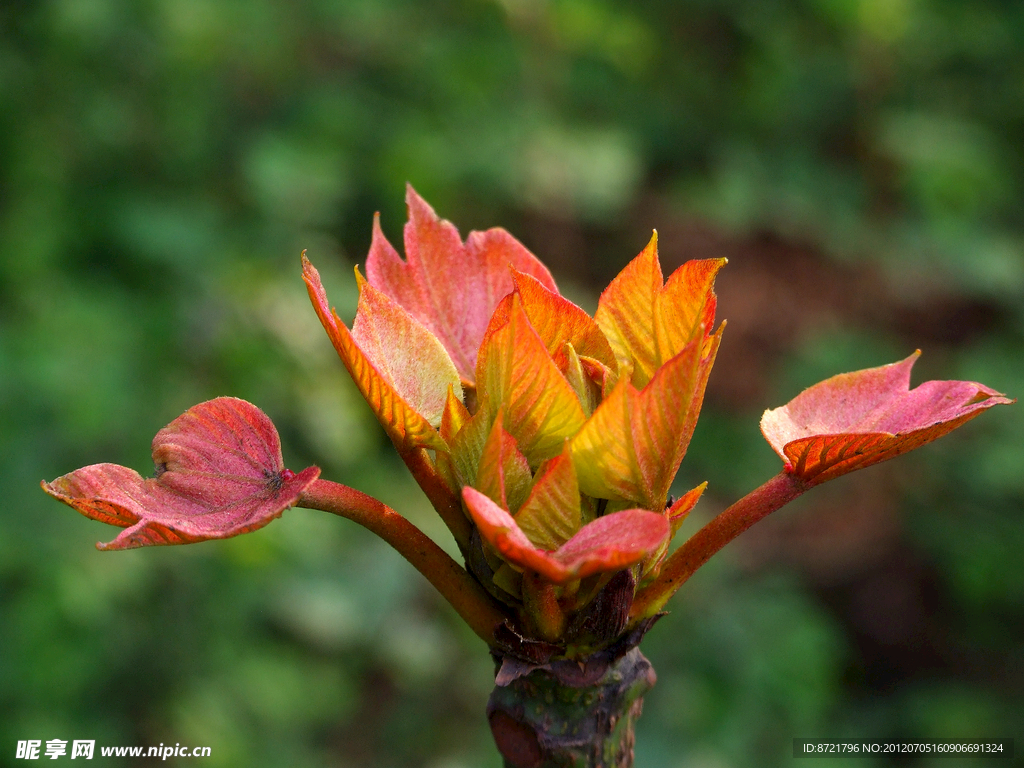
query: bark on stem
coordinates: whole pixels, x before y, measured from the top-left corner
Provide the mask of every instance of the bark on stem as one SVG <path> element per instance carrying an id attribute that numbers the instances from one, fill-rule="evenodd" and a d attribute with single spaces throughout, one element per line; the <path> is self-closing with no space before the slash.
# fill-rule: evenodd
<path id="1" fill-rule="evenodd" d="M 380 537 L 400 553 L 434 586 L 478 636 L 490 645 L 494 645 L 494 630 L 506 620 L 507 616 L 500 606 L 463 567 L 458 564 L 432 540 L 405 518 L 380 501 L 347 486 L 318 478 L 307 490 L 298 501 L 299 506 L 333 513 L 358 523 Z"/>
<path id="2" fill-rule="evenodd" d="M 690 576 L 724 546 L 764 517 L 796 498 L 809 488 L 808 484 L 792 475 L 782 472 L 736 502 L 709 522 L 667 558 L 657 579 L 637 593 L 630 612 L 630 624 L 658 613 L 667 601 Z"/>
<path id="3" fill-rule="evenodd" d="M 654 669 L 635 645 L 620 655 L 598 654 L 582 662 L 562 660 L 549 663 L 495 687 L 488 702 L 487 713 L 493 736 L 507 768 L 632 768 L 634 762 L 635 724 L 641 713 L 643 697 L 656 681 Z"/>

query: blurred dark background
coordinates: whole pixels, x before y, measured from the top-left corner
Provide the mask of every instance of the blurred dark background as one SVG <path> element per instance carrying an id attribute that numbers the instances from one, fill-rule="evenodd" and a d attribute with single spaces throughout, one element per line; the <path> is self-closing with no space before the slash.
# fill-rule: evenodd
<path id="1" fill-rule="evenodd" d="M 319 464 L 327 476 L 377 495 L 442 540 L 444 533 L 346 376 L 309 306 L 297 254 L 307 247 L 344 317 L 354 314 L 353 264 L 364 260 L 375 209 L 393 243 L 400 244 L 406 180 L 464 232 L 503 224 L 550 265 L 564 292 L 591 311 L 602 287 L 658 230 L 666 273 L 687 258 L 726 255 L 718 313 L 730 323 L 678 490 L 711 481 L 688 531 L 779 469 L 757 428 L 760 414 L 830 374 L 895 361 L 922 347 L 915 377 L 976 379 L 1016 397 L 1024 392 L 1024 4 L 1009 0 L 698 0 L 631 3 L 608 0 L 6 0 L 0 13 L 0 765 L 12 763 L 17 739 L 96 739 L 99 745 L 210 745 L 206 766 L 498 767 L 483 711 L 493 672 L 485 648 L 407 564 L 354 524 L 298 509 L 259 532 L 226 542 L 105 554 L 92 546 L 117 534 L 44 496 L 37 484 L 86 464 L 111 460 L 149 473 L 152 434 L 192 404 L 222 394 L 253 400 L 278 423 L 290 468 Z M 1015 737 L 1024 749 L 1024 450 L 1024 407 L 994 411 L 922 451 L 827 485 L 753 529 L 689 582 L 643 645 L 660 675 L 638 728 L 638 767 L 789 766 L 793 737 L 920 738 Z"/>

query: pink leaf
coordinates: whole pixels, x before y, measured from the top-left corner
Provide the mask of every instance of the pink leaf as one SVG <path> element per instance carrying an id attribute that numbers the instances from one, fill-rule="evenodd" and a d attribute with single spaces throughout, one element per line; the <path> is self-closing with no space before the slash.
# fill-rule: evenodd
<path id="1" fill-rule="evenodd" d="M 574 578 L 581 578 L 601 572 L 615 571 L 637 564 L 667 541 L 670 534 L 669 524 L 664 515 L 640 509 L 627 509 L 600 517 L 585 526 L 554 554 Z"/>
<path id="2" fill-rule="evenodd" d="M 785 462 L 786 471 L 814 485 L 850 472 L 894 457 L 937 439 L 995 405 L 1016 402 L 979 383 L 963 381 L 930 381 L 909 389 L 911 368 L 919 355 L 919 350 L 901 362 L 834 376 L 807 389 L 783 407 L 766 411 L 761 420 L 762 434 Z"/>
<path id="3" fill-rule="evenodd" d="M 542 550 L 533 545 L 512 516 L 483 494 L 468 486 L 463 491 L 463 498 L 483 539 L 492 545 L 505 560 L 518 568 L 535 572 L 545 579 L 559 585 L 602 572 L 614 572 L 633 566 L 661 547 L 670 535 L 670 524 L 664 515 L 639 509 L 629 509 L 604 516 L 584 526 L 563 545 L 553 552 Z"/>
<path id="4" fill-rule="evenodd" d="M 454 225 L 438 217 L 432 208 L 409 185 L 406 199 L 410 217 L 405 227 L 406 261 L 402 259 L 380 231 L 379 221 L 375 218 L 372 242 L 366 265 L 369 283 L 396 301 L 428 328 L 442 342 L 463 379 L 473 382 L 478 351 L 492 313 L 500 300 L 514 289 L 510 266 L 537 279 L 544 287 L 557 293 L 557 287 L 545 266 L 504 229 L 496 228 L 481 232 L 471 232 L 464 245 Z"/>
<path id="5" fill-rule="evenodd" d="M 222 397 L 196 405 L 157 433 L 152 445 L 157 477 L 144 479 L 132 469 L 109 463 L 88 466 L 41 485 L 46 492 L 92 519 L 126 528 L 114 541 L 96 547 L 113 550 L 153 545 L 191 543 L 211 539 L 227 538 L 261 528 L 299 501 L 301 494 L 319 477 L 320 468 L 310 467 L 297 474 L 284 468 L 279 438 L 273 423 L 262 411 L 242 399 Z"/>

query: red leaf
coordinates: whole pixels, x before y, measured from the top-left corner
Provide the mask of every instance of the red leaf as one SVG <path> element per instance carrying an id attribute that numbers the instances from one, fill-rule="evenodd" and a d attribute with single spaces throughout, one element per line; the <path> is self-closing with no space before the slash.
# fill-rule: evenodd
<path id="1" fill-rule="evenodd" d="M 619 571 L 632 566 L 660 548 L 670 535 L 669 523 L 664 515 L 639 509 L 629 509 L 604 516 L 584 526 L 563 545 L 551 553 L 534 546 L 510 514 L 485 495 L 468 486 L 463 491 L 463 498 L 483 539 L 492 545 L 506 561 L 519 568 L 532 571 L 551 582 L 561 584 L 599 573 Z"/>
<path id="2" fill-rule="evenodd" d="M 261 528 L 297 502 L 302 494 L 320 476 L 318 467 L 309 467 L 297 475 L 284 468 L 279 438 L 273 423 L 262 411 L 242 399 L 222 397 L 196 405 L 157 433 L 152 445 L 157 476 L 145 479 L 131 469 L 113 464 L 96 464 L 80 469 L 41 485 L 46 492 L 90 518 L 126 528 L 113 542 L 96 545 L 100 549 L 129 549 L 148 545 L 181 544 L 230 537 Z"/>
<path id="3" fill-rule="evenodd" d="M 1016 402 L 979 383 L 962 381 L 928 381 L 911 390 L 909 386 L 911 369 L 919 354 L 919 350 L 902 362 L 838 375 L 810 387 L 783 407 L 766 411 L 761 420 L 762 434 L 785 462 L 786 471 L 812 484 L 818 484 L 852 471 L 889 459 L 937 439 L 995 405 Z"/>
<path id="4" fill-rule="evenodd" d="M 514 289 L 510 266 L 535 278 L 545 287 L 557 293 L 553 278 L 541 262 L 505 230 L 500 228 L 471 233 L 463 245 L 457 230 L 450 222 L 440 219 L 429 205 L 409 186 L 406 198 L 410 218 L 405 227 L 406 261 L 402 259 L 380 231 L 379 220 L 375 218 L 372 243 L 366 264 L 368 282 L 392 298 L 432 331 L 445 347 L 463 379 L 472 383 L 475 372 L 477 354 L 490 318 L 499 301 Z"/>

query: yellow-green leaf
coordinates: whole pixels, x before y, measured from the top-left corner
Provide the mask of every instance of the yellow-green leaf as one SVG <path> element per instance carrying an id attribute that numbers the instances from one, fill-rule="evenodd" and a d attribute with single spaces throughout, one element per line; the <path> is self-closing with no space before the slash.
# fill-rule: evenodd
<path id="1" fill-rule="evenodd" d="M 503 413 L 499 411 L 483 448 L 479 463 L 474 487 L 484 493 L 499 505 L 513 513 L 518 509 L 529 492 L 532 481 L 532 476 L 525 456 L 519 451 L 514 438 L 503 427 Z"/>
<path id="2" fill-rule="evenodd" d="M 567 446 L 563 452 L 541 466 L 534 481 L 532 490 L 515 517 L 516 522 L 535 546 L 545 550 L 556 550 L 572 537 L 581 528 L 581 500 L 574 466 Z"/>
<path id="3" fill-rule="evenodd" d="M 658 510 L 663 508 L 668 489 L 681 461 L 692 430 L 691 420 L 695 418 L 694 401 L 703 394 L 700 378 L 702 341 L 696 340 L 660 368 L 647 386 L 639 392 L 628 379 L 622 378 L 572 441 L 572 452 L 581 491 L 590 496 L 637 504 L 645 509 Z"/>

